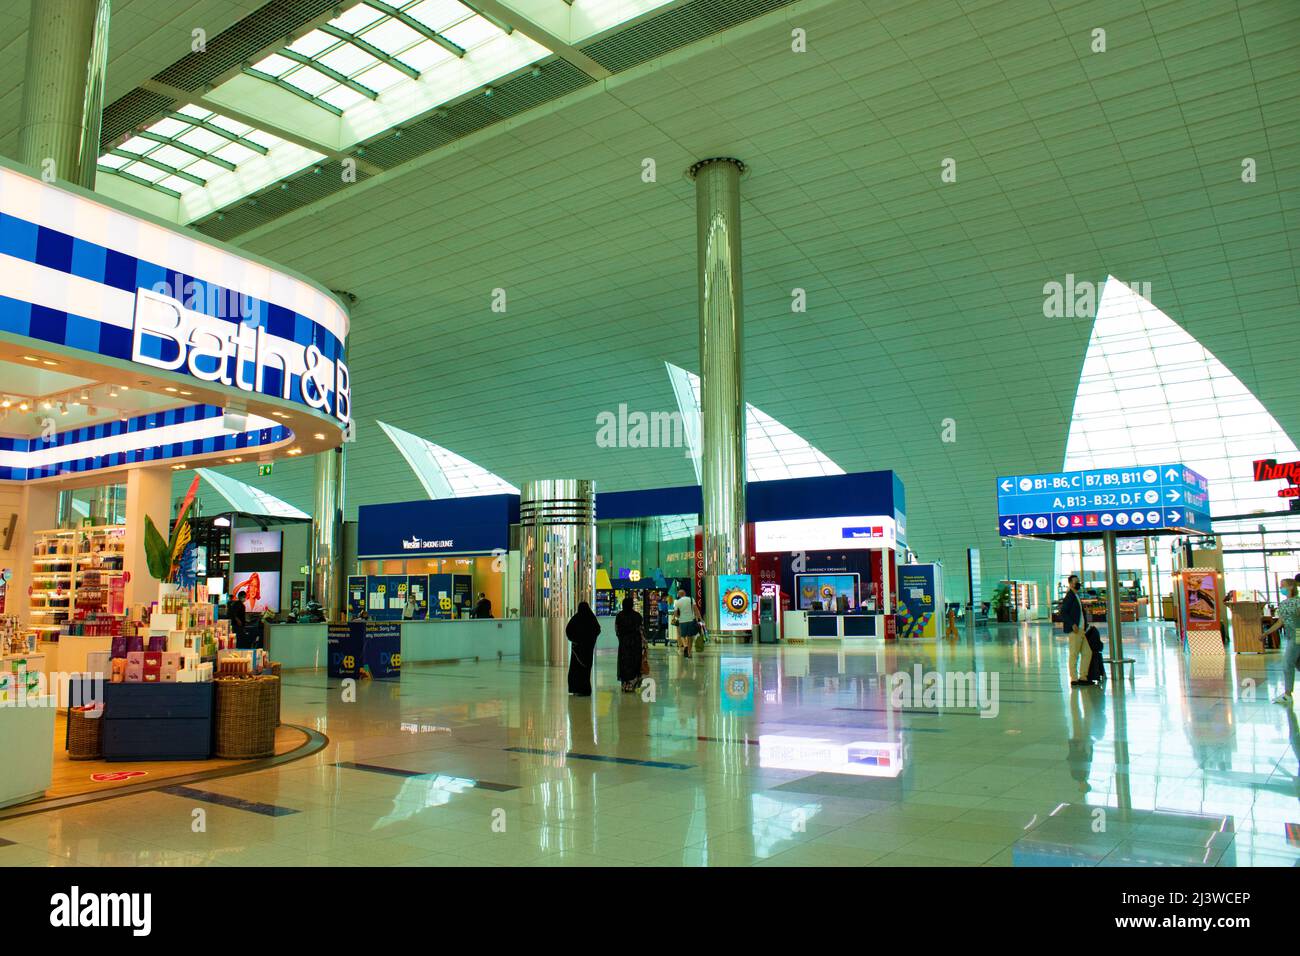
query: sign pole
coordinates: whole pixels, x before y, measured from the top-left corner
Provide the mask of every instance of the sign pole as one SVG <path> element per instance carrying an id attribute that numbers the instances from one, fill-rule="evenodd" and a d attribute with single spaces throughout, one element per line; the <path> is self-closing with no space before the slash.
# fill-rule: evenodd
<path id="1" fill-rule="evenodd" d="M 1122 626 L 1120 612 L 1120 604 L 1116 531 L 1105 531 L 1102 538 L 1105 563 L 1105 574 L 1107 594 L 1107 616 L 1110 656 L 1105 661 L 1118 667 L 1128 663 L 1135 663 L 1135 659 L 1124 657 L 1122 641 Z"/>

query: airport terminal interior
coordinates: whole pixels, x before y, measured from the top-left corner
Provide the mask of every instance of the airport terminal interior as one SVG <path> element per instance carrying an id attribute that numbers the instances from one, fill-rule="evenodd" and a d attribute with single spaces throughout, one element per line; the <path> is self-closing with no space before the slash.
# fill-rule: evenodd
<path id="1" fill-rule="evenodd" d="M 1300 651 L 1300 398 L 1296 237 L 1300 235 L 1300 3 L 1265 0 L 0 0 L 0 867 L 1291 867 L 1300 865 L 1300 728 L 1292 695 Z"/>

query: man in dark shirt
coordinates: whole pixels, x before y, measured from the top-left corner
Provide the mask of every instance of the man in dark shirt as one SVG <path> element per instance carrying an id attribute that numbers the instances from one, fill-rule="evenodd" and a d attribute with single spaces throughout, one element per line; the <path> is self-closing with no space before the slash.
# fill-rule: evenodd
<path id="1" fill-rule="evenodd" d="M 480 592 L 475 608 L 474 617 L 480 619 L 492 619 L 492 609 L 490 600 L 487 599 L 484 592 Z"/>
<path id="2" fill-rule="evenodd" d="M 1071 686 L 1092 686 L 1093 682 L 1087 679 L 1091 662 L 1092 652 L 1087 639 L 1088 617 L 1079 597 L 1080 578 L 1072 573 L 1067 580 L 1067 591 L 1060 604 L 1060 612 L 1063 630 L 1069 637 L 1067 664 L 1070 678 Z"/>

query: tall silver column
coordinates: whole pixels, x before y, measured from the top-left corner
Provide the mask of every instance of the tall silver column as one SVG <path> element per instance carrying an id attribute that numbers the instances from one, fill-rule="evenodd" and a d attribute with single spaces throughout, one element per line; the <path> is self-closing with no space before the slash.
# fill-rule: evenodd
<path id="1" fill-rule="evenodd" d="M 1122 623 L 1120 613 L 1120 595 L 1117 554 L 1117 537 L 1114 531 L 1103 532 L 1103 547 L 1105 562 L 1105 577 L 1107 593 L 1107 630 L 1110 657 L 1105 660 L 1115 666 L 1117 671 L 1126 663 L 1134 663 L 1134 658 L 1125 658 L 1123 650 Z"/>
<path id="2" fill-rule="evenodd" d="M 315 489 L 311 547 L 311 598 L 321 604 L 328 622 L 337 620 L 344 607 L 343 528 L 344 495 L 346 479 L 344 450 L 341 446 L 330 451 L 322 452 L 316 455 Z"/>
<path id="3" fill-rule="evenodd" d="M 55 177 L 93 190 L 100 147 L 101 123 L 104 102 L 111 0 L 31 0 L 23 95 L 23 109 L 19 132 L 19 160 L 42 174 L 49 172 Z M 50 170 L 46 161 L 54 161 Z"/>
<path id="4" fill-rule="evenodd" d="M 701 390 L 701 481 L 705 595 L 696 597 L 704 603 L 706 627 L 715 634 L 719 632 L 718 575 L 747 573 L 745 530 L 747 464 L 746 459 L 746 410 L 743 395 L 742 353 L 743 309 L 739 185 L 745 166 L 738 159 L 714 158 L 698 162 L 688 171 L 696 183 L 699 338 Z"/>
<path id="5" fill-rule="evenodd" d="M 564 479 L 526 482 L 522 489 L 520 507 L 521 595 L 521 661 L 559 666 L 566 664 L 569 656 L 565 627 L 582 600 L 594 605 L 596 553 L 595 534 L 595 481 Z"/>

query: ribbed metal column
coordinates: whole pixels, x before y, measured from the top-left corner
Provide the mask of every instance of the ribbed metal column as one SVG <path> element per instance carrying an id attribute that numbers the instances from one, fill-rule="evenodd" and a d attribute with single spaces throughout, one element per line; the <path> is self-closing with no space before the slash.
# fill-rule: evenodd
<path id="1" fill-rule="evenodd" d="M 713 158 L 697 163 L 688 170 L 696 185 L 698 294 L 701 392 L 701 478 L 703 505 L 704 603 L 706 627 L 715 634 L 719 632 L 718 575 L 748 572 L 744 531 L 747 469 L 746 462 L 746 412 L 743 394 L 742 356 L 743 310 L 739 185 L 746 166 L 737 159 Z"/>
<path id="2" fill-rule="evenodd" d="M 316 455 L 315 489 L 311 549 L 311 598 L 321 604 L 328 622 L 337 620 L 344 607 L 343 528 L 344 494 L 346 479 L 344 449 L 340 447 Z"/>
<path id="3" fill-rule="evenodd" d="M 594 605 L 595 577 L 595 481 L 564 479 L 525 482 L 520 499 L 521 601 L 521 661 L 561 666 L 567 664 L 569 653 L 565 627 L 582 600 Z"/>
<path id="4" fill-rule="evenodd" d="M 47 160 L 53 160 L 52 176 L 93 190 L 99 151 L 108 51 L 111 0 L 31 0 L 18 159 L 43 174 L 47 171 Z"/>

